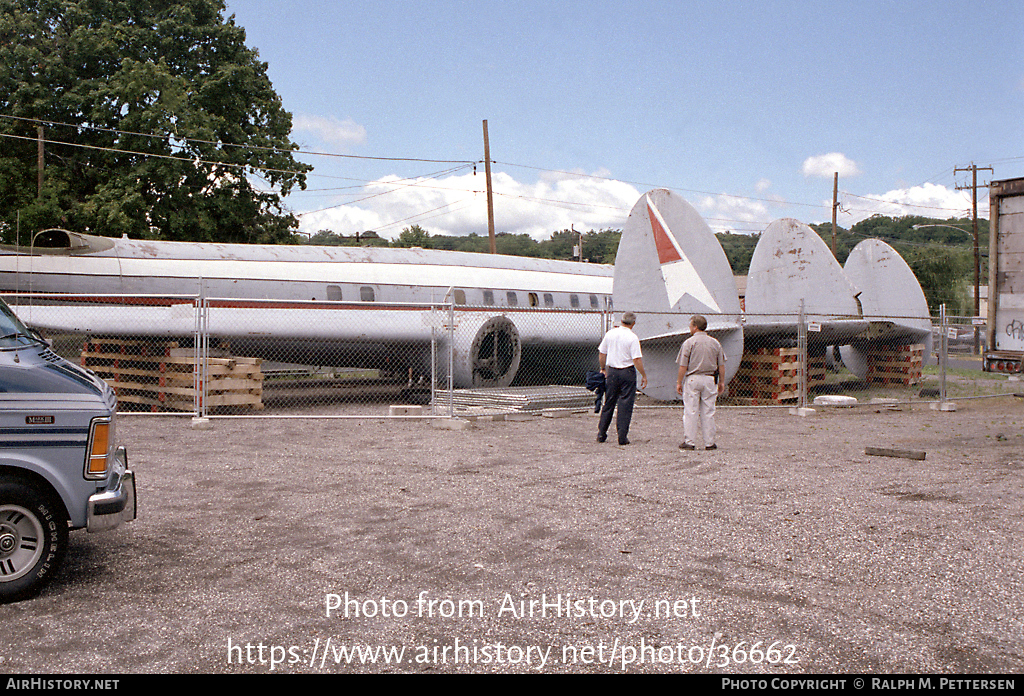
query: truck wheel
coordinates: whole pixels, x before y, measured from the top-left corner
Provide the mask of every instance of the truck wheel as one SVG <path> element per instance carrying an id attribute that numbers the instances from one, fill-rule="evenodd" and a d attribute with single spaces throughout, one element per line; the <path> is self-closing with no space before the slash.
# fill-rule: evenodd
<path id="1" fill-rule="evenodd" d="M 40 590 L 56 573 L 64 557 L 68 544 L 68 530 L 66 516 L 62 508 L 32 486 L 21 481 L 0 478 L 0 602 L 10 602 L 28 598 Z"/>

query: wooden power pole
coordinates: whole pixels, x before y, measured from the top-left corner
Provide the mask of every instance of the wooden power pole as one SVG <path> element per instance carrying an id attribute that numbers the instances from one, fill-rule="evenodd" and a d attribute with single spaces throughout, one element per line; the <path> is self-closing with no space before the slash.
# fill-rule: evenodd
<path id="1" fill-rule="evenodd" d="M 969 167 L 954 169 L 954 173 L 972 171 L 972 184 L 968 186 L 956 186 L 957 190 L 972 189 L 973 247 L 974 255 L 974 303 L 973 314 L 976 319 L 980 313 L 980 260 L 979 237 L 977 210 L 977 171 L 982 170 L 993 171 L 992 167 L 978 167 L 972 163 Z M 976 355 L 979 350 L 979 331 L 976 324 L 975 329 L 974 351 Z"/>
<path id="2" fill-rule="evenodd" d="M 496 247 L 494 217 L 492 184 L 491 173 L 491 161 L 489 147 L 488 127 L 487 120 L 483 120 L 484 152 L 485 164 L 486 193 L 488 217 L 488 226 L 490 253 L 496 254 Z"/>

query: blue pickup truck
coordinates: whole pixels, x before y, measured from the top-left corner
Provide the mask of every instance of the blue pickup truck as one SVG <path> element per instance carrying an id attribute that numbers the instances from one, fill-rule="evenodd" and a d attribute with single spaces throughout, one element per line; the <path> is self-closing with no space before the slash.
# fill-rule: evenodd
<path id="1" fill-rule="evenodd" d="M 0 300 L 0 602 L 16 601 L 33 595 L 56 574 L 68 547 L 69 530 L 83 528 L 93 532 L 111 529 L 136 517 L 135 476 L 128 466 L 126 449 L 116 444 L 116 396 L 108 384 L 91 373 L 55 354 L 37 334 L 24 326 L 7 305 Z"/>

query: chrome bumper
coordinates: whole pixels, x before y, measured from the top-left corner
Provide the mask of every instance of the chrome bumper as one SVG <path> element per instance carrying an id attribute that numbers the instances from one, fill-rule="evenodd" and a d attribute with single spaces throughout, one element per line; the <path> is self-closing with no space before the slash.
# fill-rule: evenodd
<path id="1" fill-rule="evenodd" d="M 114 473 L 110 488 L 90 496 L 88 501 L 87 520 L 87 531 L 98 532 L 115 528 L 121 524 L 136 519 L 136 497 L 134 473 L 127 468 L 127 454 L 124 447 L 119 447 L 114 456 Z"/>

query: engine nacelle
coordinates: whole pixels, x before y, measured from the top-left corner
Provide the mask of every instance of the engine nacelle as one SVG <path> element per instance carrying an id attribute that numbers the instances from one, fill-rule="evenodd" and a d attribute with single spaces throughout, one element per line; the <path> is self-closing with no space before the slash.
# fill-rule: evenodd
<path id="1" fill-rule="evenodd" d="M 464 312 L 456 314 L 456 325 L 453 333 L 452 368 L 454 387 L 459 388 L 506 387 L 510 385 L 518 372 L 522 355 L 522 341 L 515 325 L 506 315 L 490 316 Z M 441 370 L 445 371 L 448 365 L 441 365 Z"/>

